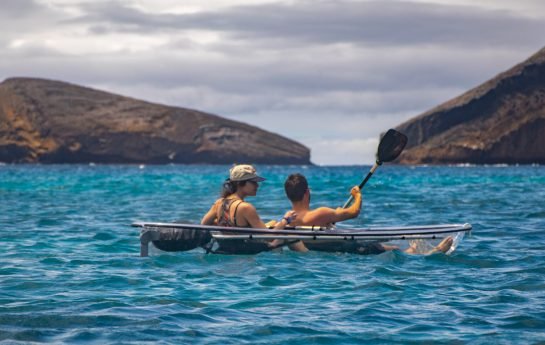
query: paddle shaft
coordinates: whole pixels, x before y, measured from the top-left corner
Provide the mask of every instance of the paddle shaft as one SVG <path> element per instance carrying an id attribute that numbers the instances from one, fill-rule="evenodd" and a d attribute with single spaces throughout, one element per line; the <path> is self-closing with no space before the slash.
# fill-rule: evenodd
<path id="1" fill-rule="evenodd" d="M 381 162 L 376 162 L 367 175 L 362 182 L 361 182 L 359 186 L 360 190 L 362 189 L 367 182 L 371 177 L 375 171 L 381 164 Z M 353 200 L 354 199 L 352 194 L 343 206 L 343 208 L 347 208 Z"/>

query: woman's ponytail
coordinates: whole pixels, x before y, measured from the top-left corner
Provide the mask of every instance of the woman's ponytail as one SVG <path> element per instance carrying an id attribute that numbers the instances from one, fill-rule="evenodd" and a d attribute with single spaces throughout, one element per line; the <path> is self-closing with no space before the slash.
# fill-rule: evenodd
<path id="1" fill-rule="evenodd" d="M 237 191 L 238 186 L 244 186 L 246 183 L 246 181 L 231 181 L 230 179 L 226 179 L 222 186 L 221 197 L 221 198 L 225 198 L 233 194 Z"/>
<path id="2" fill-rule="evenodd" d="M 226 179 L 222 186 L 221 197 L 224 198 L 236 192 L 236 186 L 237 188 L 236 182 L 229 180 L 231 179 Z"/>

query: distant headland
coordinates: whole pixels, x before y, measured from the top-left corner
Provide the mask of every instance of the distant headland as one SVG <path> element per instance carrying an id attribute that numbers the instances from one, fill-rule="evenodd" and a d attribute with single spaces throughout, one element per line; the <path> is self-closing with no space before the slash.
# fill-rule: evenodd
<path id="1" fill-rule="evenodd" d="M 151 103 L 59 81 L 29 78 L 10 78 L 0 84 L 0 163 L 141 163 L 154 164 L 177 163 L 183 164 L 202 163 L 220 164 L 227 163 L 298 164 L 310 164 L 310 149 L 297 142 L 250 125 L 194 110 Z"/>
<path id="2" fill-rule="evenodd" d="M 397 161 L 403 164 L 454 164 L 459 163 L 492 164 L 504 163 L 509 164 L 529 164 L 534 163 L 545 164 L 545 47 L 529 59 L 475 88 L 400 125 L 396 129 L 406 134 L 409 139 L 408 146 Z"/>

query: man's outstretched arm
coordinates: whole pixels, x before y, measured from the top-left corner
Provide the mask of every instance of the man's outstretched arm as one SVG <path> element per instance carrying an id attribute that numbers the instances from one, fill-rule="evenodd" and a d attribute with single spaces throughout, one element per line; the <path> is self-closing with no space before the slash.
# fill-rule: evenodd
<path id="1" fill-rule="evenodd" d="M 314 217 L 313 221 L 314 225 L 324 225 L 338 222 L 357 217 L 361 211 L 362 199 L 361 193 L 359 188 L 360 187 L 356 186 L 352 188 L 351 193 L 354 199 L 353 203 L 350 207 L 346 208 L 340 208 L 334 209 L 326 207 L 322 207 L 312 211 Z"/>
<path id="2" fill-rule="evenodd" d="M 337 219 L 335 222 L 339 222 L 341 221 L 358 217 L 360 213 L 362 204 L 362 199 L 361 192 L 358 186 L 356 186 L 351 189 L 351 194 L 354 199 L 354 201 L 350 207 L 346 208 L 338 208 L 334 211 Z"/>

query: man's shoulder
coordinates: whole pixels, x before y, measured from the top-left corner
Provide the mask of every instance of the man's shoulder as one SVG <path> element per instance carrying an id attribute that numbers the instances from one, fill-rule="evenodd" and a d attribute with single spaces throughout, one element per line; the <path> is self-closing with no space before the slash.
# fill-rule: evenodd
<path id="1" fill-rule="evenodd" d="M 334 216 L 335 210 L 331 208 L 327 207 L 320 207 L 308 211 L 304 215 L 300 221 L 302 226 L 303 225 L 328 226 L 326 225 L 331 223 Z"/>
<path id="2" fill-rule="evenodd" d="M 310 210 L 308 213 L 310 215 L 315 215 L 328 214 L 336 211 L 332 208 L 328 207 L 318 207 L 318 208 Z"/>

